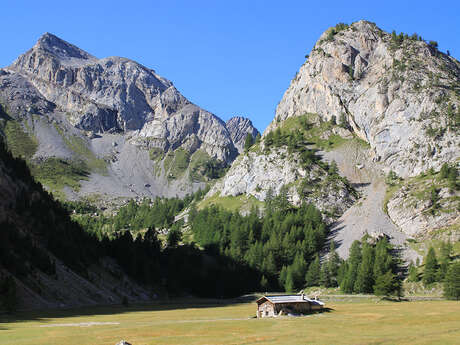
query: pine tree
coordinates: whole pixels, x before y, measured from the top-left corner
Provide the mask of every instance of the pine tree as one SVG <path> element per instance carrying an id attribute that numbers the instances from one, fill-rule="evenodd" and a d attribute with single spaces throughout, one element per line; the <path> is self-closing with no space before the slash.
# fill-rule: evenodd
<path id="1" fill-rule="evenodd" d="M 417 267 L 411 262 L 409 266 L 408 273 L 408 281 L 411 282 L 415 282 L 419 281 L 418 272 Z"/>
<path id="2" fill-rule="evenodd" d="M 460 262 L 456 262 L 451 264 L 447 272 L 444 284 L 444 296 L 449 299 L 453 299 L 458 300 L 460 299 Z"/>
<path id="3" fill-rule="evenodd" d="M 365 242 L 362 247 L 362 259 L 358 269 L 358 272 L 355 284 L 353 288 L 354 292 L 365 293 L 373 293 L 374 277 L 373 269 L 374 265 L 374 250 L 371 245 Z"/>
<path id="4" fill-rule="evenodd" d="M 306 286 L 317 286 L 319 285 L 320 271 L 320 260 L 318 255 L 316 255 L 315 258 L 310 264 L 305 278 L 306 282 Z"/>
<path id="5" fill-rule="evenodd" d="M 374 284 L 373 288 L 375 295 L 380 296 L 389 296 L 393 294 L 398 294 L 398 286 L 395 274 L 393 274 L 390 270 L 384 274 L 379 276 L 376 281 L 375 286 Z"/>
<path id="6" fill-rule="evenodd" d="M 331 285 L 329 272 L 327 262 L 325 262 L 321 265 L 320 276 L 320 285 L 324 287 L 330 287 Z"/>
<path id="7" fill-rule="evenodd" d="M 437 273 L 437 281 L 443 281 L 447 273 L 448 267 L 449 267 L 450 257 L 452 250 L 452 246 L 450 242 L 451 241 L 447 242 L 442 242 L 441 247 L 440 254 L 439 267 Z"/>
<path id="8" fill-rule="evenodd" d="M 279 277 L 279 282 L 280 286 L 284 287 L 287 279 L 288 270 L 286 266 L 283 266 L 280 272 Z"/>
<path id="9" fill-rule="evenodd" d="M 287 292 L 293 292 L 295 288 L 295 285 L 293 273 L 291 268 L 290 266 L 287 270 L 286 281 L 284 285 L 286 293 Z"/>
<path id="10" fill-rule="evenodd" d="M 441 168 L 440 171 L 440 178 L 444 179 L 448 177 L 449 171 L 449 165 L 446 163 L 444 163 Z"/>
<path id="11" fill-rule="evenodd" d="M 250 149 L 253 144 L 253 138 L 251 134 L 249 133 L 248 132 L 245 139 L 244 148 L 245 152 L 248 152 L 249 148 Z"/>
<path id="12" fill-rule="evenodd" d="M 425 260 L 425 267 L 423 275 L 423 282 L 426 286 L 436 281 L 436 273 L 438 264 L 437 261 L 435 252 L 433 248 L 434 247 L 430 247 Z"/>
<path id="13" fill-rule="evenodd" d="M 2 298 L 5 309 L 10 313 L 15 312 L 17 307 L 18 301 L 18 299 L 16 291 L 16 284 L 14 278 L 10 276 L 0 283 L 0 295 Z"/>
<path id="14" fill-rule="evenodd" d="M 267 290 L 269 286 L 268 281 L 265 276 L 264 274 L 261 279 L 260 284 L 261 288 L 265 291 Z"/>
<path id="15" fill-rule="evenodd" d="M 340 258 L 335 249 L 335 246 L 333 241 L 331 241 L 328 262 L 328 268 L 330 279 L 330 284 L 333 288 L 334 287 L 338 286 L 338 281 L 339 283 L 338 277 L 339 269 L 341 261 Z"/>
<path id="16" fill-rule="evenodd" d="M 359 241 L 354 241 L 350 248 L 350 256 L 347 263 L 347 268 L 341 286 L 342 290 L 347 293 L 352 293 L 354 288 L 355 283 L 358 272 L 358 268 L 361 261 L 361 247 Z"/>
<path id="17" fill-rule="evenodd" d="M 304 286 L 305 282 L 305 277 L 307 270 L 307 264 L 302 254 L 298 253 L 295 257 L 293 263 L 290 267 L 290 270 L 292 274 L 293 283 L 293 287 L 296 288 L 301 288 Z"/>

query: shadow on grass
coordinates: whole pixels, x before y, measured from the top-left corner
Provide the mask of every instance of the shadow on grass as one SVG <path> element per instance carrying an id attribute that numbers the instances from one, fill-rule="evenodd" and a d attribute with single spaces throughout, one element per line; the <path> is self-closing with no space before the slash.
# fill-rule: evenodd
<path id="1" fill-rule="evenodd" d="M 88 306 L 84 307 L 78 307 L 66 309 L 63 308 L 57 309 L 22 311 L 18 311 L 12 314 L 0 313 L 0 331 L 8 330 L 8 323 L 14 323 L 36 321 L 43 323 L 47 323 L 56 319 L 74 317 L 114 315 L 137 312 L 166 311 L 181 309 L 213 308 L 252 302 L 256 300 L 258 296 L 251 294 L 229 299 L 181 298 L 157 301 L 146 304 L 132 304 L 127 306 L 121 305 Z"/>
<path id="2" fill-rule="evenodd" d="M 284 315 L 282 316 L 291 317 L 305 317 L 318 314 L 329 313 L 335 311 L 333 308 L 325 307 L 325 308 L 314 310 L 300 314 L 296 314 L 290 315 L 291 314 Z"/>

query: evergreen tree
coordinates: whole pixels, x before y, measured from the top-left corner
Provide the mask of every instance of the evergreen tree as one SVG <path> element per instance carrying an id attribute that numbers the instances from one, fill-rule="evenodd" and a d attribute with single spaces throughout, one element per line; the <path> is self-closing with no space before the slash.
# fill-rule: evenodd
<path id="1" fill-rule="evenodd" d="M 447 272 L 444 284 L 444 296 L 449 299 L 453 299 L 458 300 L 460 299 L 460 262 L 456 262 L 451 264 Z"/>
<path id="2" fill-rule="evenodd" d="M 447 272 L 449 265 L 452 248 L 450 241 L 448 242 L 442 242 L 441 245 L 440 255 L 439 266 L 437 273 L 437 281 L 443 281 L 447 273 Z"/>
<path id="3" fill-rule="evenodd" d="M 379 276 L 376 280 L 376 282 L 373 288 L 374 290 L 375 295 L 380 296 L 389 296 L 395 294 L 399 295 L 399 287 L 396 276 L 390 270 L 384 274 Z"/>
<path id="4" fill-rule="evenodd" d="M 377 242 L 375 249 L 374 273 L 374 278 L 375 280 L 380 276 L 384 274 L 389 270 L 393 270 L 393 259 L 390 251 L 391 247 L 387 239 L 383 238 Z"/>
<path id="5" fill-rule="evenodd" d="M 287 270 L 286 281 L 284 285 L 286 293 L 287 292 L 294 292 L 295 286 L 294 278 L 293 273 L 291 268 L 289 267 Z"/>
<path id="6" fill-rule="evenodd" d="M 338 286 L 342 286 L 344 281 L 345 276 L 347 271 L 348 265 L 347 261 L 343 260 L 339 266 L 337 276 L 337 282 Z"/>
<path id="7" fill-rule="evenodd" d="M 331 281 L 327 262 L 323 262 L 322 266 L 321 264 L 320 277 L 320 285 L 324 287 L 330 287 L 331 285 Z"/>
<path id="8" fill-rule="evenodd" d="M 329 173 L 333 175 L 336 174 L 337 174 L 338 170 L 337 163 L 333 160 L 330 164 L 328 169 Z"/>
<path id="9" fill-rule="evenodd" d="M 293 264 L 290 266 L 290 270 L 292 273 L 293 287 L 297 289 L 301 289 L 304 286 L 305 282 L 305 277 L 307 269 L 307 264 L 302 254 L 298 253 L 295 257 Z"/>
<path id="10" fill-rule="evenodd" d="M 358 272 L 358 268 L 361 261 L 361 247 L 359 241 L 355 240 L 352 244 L 350 248 L 350 255 L 347 264 L 347 268 L 344 277 L 342 281 L 341 288 L 344 292 L 349 293 L 353 292 Z"/>
<path id="11" fill-rule="evenodd" d="M 264 274 L 261 279 L 260 285 L 263 290 L 266 291 L 269 287 L 268 281 L 265 276 Z"/>
<path id="12" fill-rule="evenodd" d="M 248 152 L 249 148 L 250 149 L 253 144 L 253 136 L 249 133 L 248 132 L 245 139 L 244 148 L 245 152 Z"/>
<path id="13" fill-rule="evenodd" d="M 328 270 L 330 279 L 330 283 L 331 287 L 335 287 L 338 286 L 339 279 L 338 274 L 339 276 L 339 269 L 341 261 L 340 258 L 335 249 L 335 245 L 333 241 L 331 241 L 328 262 Z"/>
<path id="14" fill-rule="evenodd" d="M 16 289 L 16 284 L 14 278 L 10 276 L 0 282 L 0 296 L 1 296 L 4 308 L 6 309 L 8 313 L 13 313 L 17 309 L 18 299 Z"/>
<path id="15" fill-rule="evenodd" d="M 265 146 L 269 147 L 273 145 L 274 141 L 274 138 L 273 131 L 271 131 L 266 135 L 264 140 Z"/>
<path id="16" fill-rule="evenodd" d="M 373 270 L 374 266 L 374 250 L 372 246 L 365 241 L 362 247 L 362 259 L 359 265 L 356 281 L 353 290 L 360 293 L 373 293 L 374 278 L 374 274 Z"/>
<path id="17" fill-rule="evenodd" d="M 432 246 L 430 248 L 425 259 L 425 267 L 423 275 L 423 284 L 428 285 L 436 281 L 436 273 L 438 264 L 437 261 L 435 252 Z"/>
<path id="18" fill-rule="evenodd" d="M 283 287 L 284 287 L 287 279 L 288 270 L 286 266 L 283 266 L 280 272 L 279 277 L 279 285 Z"/>
<path id="19" fill-rule="evenodd" d="M 306 282 L 306 286 L 319 286 L 320 272 L 320 260 L 318 254 L 317 254 L 314 259 L 310 264 L 305 278 Z"/>
<path id="20" fill-rule="evenodd" d="M 440 178 L 445 179 L 448 177 L 449 173 L 449 165 L 446 163 L 444 163 L 441 168 L 440 171 Z"/>
<path id="21" fill-rule="evenodd" d="M 409 266 L 408 273 L 408 281 L 411 282 L 415 282 L 419 281 L 418 272 L 417 267 L 411 262 Z"/>

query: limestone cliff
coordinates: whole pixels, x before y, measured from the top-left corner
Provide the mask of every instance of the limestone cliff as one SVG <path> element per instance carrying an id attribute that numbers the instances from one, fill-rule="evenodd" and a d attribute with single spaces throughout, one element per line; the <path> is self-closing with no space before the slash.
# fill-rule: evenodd
<path id="1" fill-rule="evenodd" d="M 67 188 L 60 192 L 71 198 L 96 194 L 108 198 L 165 195 L 169 196 L 182 195 L 203 186 L 204 182 L 215 177 L 206 170 L 208 165 L 222 169 L 233 161 L 238 154 L 241 136 L 254 131 L 251 123 L 243 120 L 244 126 L 232 129 L 232 135 L 222 120 L 192 103 L 183 96 L 170 81 L 160 76 L 154 71 L 126 58 L 114 57 L 100 59 L 47 32 L 38 41 L 34 47 L 21 56 L 10 66 L 0 70 L 0 102 L 7 114 L 7 120 L 17 121 L 26 135 L 36 141 L 38 148 L 31 159 L 37 162 L 53 157 L 74 161 L 84 161 L 89 168 L 85 170 L 89 177 L 81 180 L 81 188 Z M 92 169 L 95 161 L 99 167 L 104 165 L 103 169 Z"/>
<path id="2" fill-rule="evenodd" d="M 423 237 L 437 229 L 449 229 L 451 238 L 456 238 L 452 231 L 458 231 L 458 183 L 452 182 L 450 188 L 438 177 L 418 183 L 426 174 L 435 176 L 444 164 L 456 169 L 460 154 L 459 120 L 460 116 L 460 63 L 454 58 L 439 51 L 434 43 L 427 43 L 417 35 L 389 34 L 368 21 L 360 21 L 349 25 L 339 24 L 323 33 L 290 85 L 277 107 L 275 118 L 265 131 L 259 148 L 237 159 L 225 177 L 210 191 L 210 195 L 235 195 L 247 193 L 263 201 L 269 187 L 279 192 L 282 185 L 292 185 L 305 175 L 293 156 L 282 150 L 275 155 L 267 153 L 264 147 L 277 131 L 294 131 L 301 126 L 302 118 L 306 118 L 313 127 L 305 131 L 305 147 L 316 148 L 326 162 L 336 161 L 341 176 L 346 177 L 361 195 L 361 199 L 353 204 L 354 198 L 345 185 L 335 185 L 333 193 L 322 181 L 332 180 L 322 168 L 312 168 L 307 179 L 310 187 L 316 189 L 314 195 L 323 197 L 314 199 L 308 194 L 298 194 L 292 187 L 290 195 L 293 204 L 302 200 L 315 202 L 323 211 L 329 211 L 337 217 L 343 214 L 333 226 L 333 239 L 337 242 L 339 254 L 345 257 L 353 240 L 359 239 L 365 234 L 387 234 L 396 245 L 405 245 L 408 238 L 416 236 Z M 391 171 L 398 181 L 389 187 L 384 180 Z M 409 188 L 416 183 L 418 193 L 409 193 Z M 415 258 L 414 253 L 405 252 L 407 259 Z M 311 175 L 315 170 L 319 173 L 317 177 Z"/>
<path id="3" fill-rule="evenodd" d="M 349 126 L 355 134 L 369 143 L 374 153 L 374 159 L 383 163 L 386 171 L 393 170 L 401 177 L 414 176 L 430 168 L 439 169 L 444 162 L 452 161 L 459 156 L 458 115 L 460 111 L 460 63 L 454 58 L 439 51 L 433 46 L 413 36 L 401 35 L 392 35 L 381 30 L 374 24 L 363 20 L 349 25 L 339 25 L 323 33 L 294 79 L 277 107 L 275 119 L 267 130 L 275 128 L 277 122 L 306 113 L 317 113 L 326 121 L 333 117 Z"/>

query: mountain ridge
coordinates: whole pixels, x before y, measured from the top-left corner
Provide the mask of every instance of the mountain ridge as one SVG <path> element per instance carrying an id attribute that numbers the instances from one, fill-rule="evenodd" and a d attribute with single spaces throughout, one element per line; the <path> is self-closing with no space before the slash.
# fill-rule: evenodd
<path id="1" fill-rule="evenodd" d="M 19 121 L 23 131 L 38 142 L 38 154 L 31 159 L 44 159 L 53 158 L 89 161 L 100 160 L 106 167 L 104 175 L 91 169 L 88 182 L 82 181 L 84 195 L 89 196 L 92 187 L 100 194 L 105 194 L 98 186 L 109 186 L 107 198 L 121 196 L 132 197 L 164 195 L 183 195 L 202 188 L 211 175 L 207 171 L 207 164 L 223 168 L 234 160 L 239 153 L 224 121 L 187 100 L 173 85 L 169 80 L 158 75 L 155 71 L 127 58 L 113 57 L 99 59 L 50 33 L 43 34 L 34 46 L 16 59 L 12 65 L 0 70 L 0 101 L 12 120 Z M 66 189 L 64 193 L 71 198 L 78 198 L 82 196 L 79 191 Z M 184 163 L 181 159 L 181 149 L 188 153 Z M 126 154 L 121 150 L 126 147 Z M 251 123 L 249 130 L 254 128 Z"/>
<path id="2" fill-rule="evenodd" d="M 330 240 L 336 242 L 340 255 L 346 257 L 351 243 L 366 234 L 389 236 L 393 244 L 406 248 L 406 260 L 415 260 L 415 253 L 409 250 L 407 239 L 426 238 L 426 233 L 435 233 L 436 229 L 448 232 L 451 239 L 459 238 L 458 225 L 459 219 L 454 210 L 459 208 L 458 177 L 448 189 L 439 172 L 443 166 L 451 166 L 452 171 L 458 171 L 460 136 L 460 62 L 438 50 L 435 46 L 425 42 L 418 36 L 383 32 L 372 22 L 360 21 L 349 25 L 341 23 L 325 31 L 318 40 L 278 104 L 274 118 L 263 134 L 262 142 L 235 161 L 226 176 L 211 189 L 207 198 L 229 197 L 247 194 L 261 201 L 265 200 L 269 186 L 276 194 L 281 192 L 283 184 L 287 183 L 290 203 L 315 202 L 317 207 L 324 212 L 333 208 L 338 211 L 329 220 L 333 228 Z M 267 158 L 267 143 L 278 140 L 288 133 L 295 134 L 300 128 L 303 132 L 306 147 L 315 148 L 325 162 L 334 164 L 340 175 L 347 178 L 360 194 L 358 199 L 339 197 L 330 193 L 318 176 L 310 176 L 309 186 L 314 191 L 303 195 L 294 186 L 299 177 L 305 178 L 304 168 L 289 155 L 289 139 L 276 157 Z M 408 184 L 418 191 L 410 194 L 410 203 L 405 203 L 404 196 L 408 197 Z M 321 177 L 328 181 L 326 170 Z"/>

